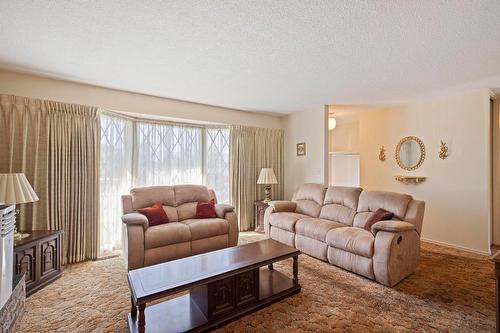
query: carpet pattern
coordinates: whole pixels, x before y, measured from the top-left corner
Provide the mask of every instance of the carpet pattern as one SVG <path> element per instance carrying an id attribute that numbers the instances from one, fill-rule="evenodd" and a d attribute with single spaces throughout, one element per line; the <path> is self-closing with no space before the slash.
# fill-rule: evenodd
<path id="1" fill-rule="evenodd" d="M 495 332 L 495 285 L 493 264 L 485 257 L 430 244 L 423 243 L 421 261 L 416 272 L 392 289 L 305 255 L 299 256 L 299 280 L 302 286 L 302 292 L 219 328 L 216 332 L 300 332 L 304 331 L 323 332 Z M 106 260 L 76 264 L 65 267 L 63 277 L 27 299 L 25 313 L 18 332 L 127 332 L 126 318 L 129 310 L 130 296 L 126 278 L 126 270 L 120 257 Z M 241 233 L 240 242 L 244 243 L 260 239 L 264 236 L 253 233 Z M 275 264 L 275 269 L 291 274 L 291 259 Z"/>

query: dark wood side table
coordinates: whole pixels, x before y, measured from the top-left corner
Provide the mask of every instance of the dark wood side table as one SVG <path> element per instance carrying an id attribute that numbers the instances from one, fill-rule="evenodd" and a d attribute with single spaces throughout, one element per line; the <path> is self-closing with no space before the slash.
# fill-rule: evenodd
<path id="1" fill-rule="evenodd" d="M 15 242 L 14 247 L 14 274 L 25 274 L 26 294 L 28 296 L 49 284 L 62 275 L 61 264 L 61 239 L 62 231 L 29 231 L 30 236 Z"/>
<path id="2" fill-rule="evenodd" d="M 264 202 L 259 200 L 260 201 L 255 201 L 254 205 L 255 207 L 255 224 L 256 227 L 254 232 L 263 233 L 265 232 L 264 225 L 264 215 L 265 211 L 269 206 L 268 204 Z"/>
<path id="3" fill-rule="evenodd" d="M 499 252 L 491 259 L 495 264 L 496 287 L 496 333 L 500 333 L 500 294 L 499 296 L 500 290 L 500 252 Z"/>

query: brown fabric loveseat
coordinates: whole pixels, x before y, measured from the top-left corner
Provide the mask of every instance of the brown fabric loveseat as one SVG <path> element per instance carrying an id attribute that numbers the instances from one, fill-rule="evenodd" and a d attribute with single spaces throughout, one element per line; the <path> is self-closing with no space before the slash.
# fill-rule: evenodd
<path id="1" fill-rule="evenodd" d="M 413 272 L 418 264 L 420 253 L 420 235 L 422 227 L 425 203 L 414 199 L 410 195 L 380 191 L 364 191 L 360 188 L 342 187 L 328 187 L 318 184 L 302 184 L 294 194 L 292 201 L 278 201 L 270 202 L 265 214 L 264 222 L 266 235 L 271 238 L 295 247 L 306 254 L 392 287 Z M 395 214 L 391 221 L 381 221 L 372 225 L 371 230 L 364 230 L 365 223 L 379 207 Z"/>
<path id="2" fill-rule="evenodd" d="M 128 261 L 128 270 L 134 269 L 202 253 L 237 245 L 239 232 L 237 217 L 232 206 L 223 204 L 215 204 L 217 218 L 195 219 L 197 203 L 216 199 L 215 193 L 204 186 L 194 185 L 178 185 L 176 186 L 155 186 L 132 189 L 129 195 L 122 195 L 123 213 L 122 220 L 124 224 L 125 256 Z M 170 222 L 165 224 L 149 227 L 147 218 L 141 214 L 137 213 L 137 209 L 151 206 L 156 202 L 161 202 Z"/>

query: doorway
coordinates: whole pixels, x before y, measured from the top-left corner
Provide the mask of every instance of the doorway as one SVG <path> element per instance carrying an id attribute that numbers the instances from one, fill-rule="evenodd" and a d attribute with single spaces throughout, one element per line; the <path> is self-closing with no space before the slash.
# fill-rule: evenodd
<path id="1" fill-rule="evenodd" d="M 328 140 L 327 144 L 328 154 L 327 153 L 328 183 L 329 186 L 338 186 L 361 187 L 360 179 L 361 173 L 361 162 L 359 150 L 359 120 L 357 114 L 351 110 L 343 110 L 339 108 L 331 106 L 328 110 Z"/>

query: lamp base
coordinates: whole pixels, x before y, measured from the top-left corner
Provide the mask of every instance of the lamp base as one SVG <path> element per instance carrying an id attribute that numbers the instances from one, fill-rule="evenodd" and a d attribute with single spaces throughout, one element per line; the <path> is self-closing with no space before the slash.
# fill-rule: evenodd
<path id="1" fill-rule="evenodd" d="M 17 227 L 15 227 L 14 232 L 14 241 L 18 241 L 29 236 L 31 235 L 27 233 L 20 233 L 17 229 Z"/>
<path id="2" fill-rule="evenodd" d="M 271 185 L 266 185 L 265 188 L 265 199 L 263 201 L 264 203 L 268 203 L 268 202 L 272 201 L 271 196 Z"/>

